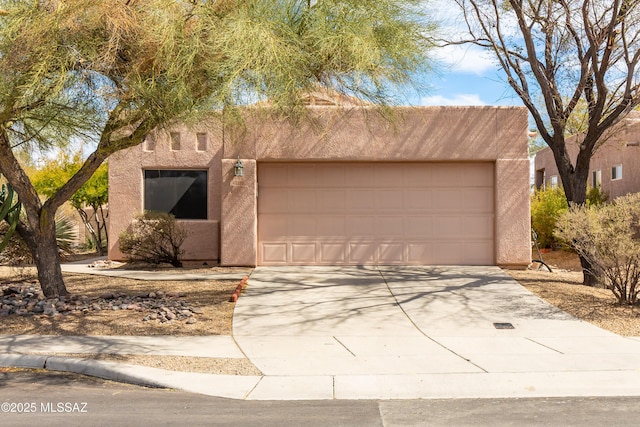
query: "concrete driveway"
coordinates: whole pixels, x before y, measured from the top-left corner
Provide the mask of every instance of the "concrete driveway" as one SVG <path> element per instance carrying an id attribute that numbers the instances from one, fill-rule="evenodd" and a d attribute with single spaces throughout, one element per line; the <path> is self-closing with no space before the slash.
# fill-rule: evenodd
<path id="1" fill-rule="evenodd" d="M 265 375 L 249 397 L 255 399 L 279 393 L 285 398 L 394 398 L 601 395 L 640 395 L 640 341 L 621 337 L 576 319 L 546 303 L 527 291 L 497 267 L 261 267 L 254 270 L 245 293 L 236 305 L 233 321 L 234 337 L 241 349 Z M 498 329 L 510 324 L 514 329 Z"/>

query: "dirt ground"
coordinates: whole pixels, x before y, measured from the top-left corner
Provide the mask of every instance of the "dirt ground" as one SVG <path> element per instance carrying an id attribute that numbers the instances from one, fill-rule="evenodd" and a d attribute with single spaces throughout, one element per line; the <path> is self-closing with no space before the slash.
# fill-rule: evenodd
<path id="1" fill-rule="evenodd" d="M 161 323 L 157 320 L 144 321 L 146 311 L 130 310 L 90 310 L 85 314 L 74 312 L 54 316 L 44 315 L 19 316 L 13 315 L 0 318 L 0 334 L 93 335 L 167 335 L 182 336 L 205 335 L 232 335 L 232 317 L 235 304 L 229 299 L 240 282 L 236 280 L 180 281 L 143 281 L 104 276 L 72 274 L 64 273 L 67 290 L 74 295 L 84 295 L 92 299 L 109 294 L 118 294 L 134 297 L 152 292 L 157 293 L 185 294 L 179 298 L 198 310 L 195 323 L 189 325 L 184 319 Z M 111 361 L 181 371 L 234 375 L 261 375 L 260 371 L 247 359 L 233 359 L 167 356 L 60 353 L 56 355 Z M 35 267 L 14 267 L 0 266 L 0 286 L 12 286 L 37 285 Z M 188 265 L 182 272 L 216 272 L 224 270 L 216 267 L 201 267 L 196 269 L 194 265 Z M 247 269 L 224 269 L 230 272 L 239 272 Z"/>
<path id="2" fill-rule="evenodd" d="M 64 274 L 65 281 L 68 291 L 74 295 L 83 295 L 93 299 L 110 293 L 123 294 L 131 297 L 152 292 L 182 293 L 186 295 L 180 299 L 201 310 L 201 314 L 196 315 L 197 323 L 189 324 L 183 321 L 175 321 L 163 323 L 156 320 L 144 321 L 145 311 L 131 310 L 91 310 L 86 314 L 75 312 L 53 316 L 44 315 L 22 316 L 11 315 L 0 319 L 0 334 L 92 335 L 230 335 L 232 314 L 235 303 L 229 301 L 239 281 L 146 281 L 94 275 Z M 14 285 L 37 284 L 35 267 L 0 267 L 0 285 Z M 185 273 L 194 270 L 184 270 Z"/>
<path id="3" fill-rule="evenodd" d="M 156 320 L 144 321 L 145 311 L 129 310 L 110 310 L 90 311 L 85 314 L 75 312 L 53 316 L 42 315 L 20 316 L 12 315 L 0 318 L 0 334 L 96 335 L 231 335 L 234 304 L 230 298 L 239 281 L 143 281 L 103 276 L 71 274 L 64 274 L 67 287 L 72 294 L 98 298 L 107 293 L 113 293 L 134 296 L 153 292 L 184 293 L 183 300 L 200 310 L 195 323 L 189 325 L 183 320 L 162 323 Z M 563 251 L 556 251 L 543 255 L 545 262 L 552 266 L 553 272 L 538 270 L 508 270 L 509 274 L 529 290 L 543 299 L 576 317 L 618 334 L 629 336 L 640 336 L 640 306 L 619 306 L 609 290 L 581 286 L 582 275 L 578 258 L 575 254 Z M 109 355 L 110 354 L 84 355 L 67 354 L 68 356 L 107 360 L 175 370 L 224 374 L 247 375 L 260 375 L 259 371 L 246 359 L 225 359 L 186 357 Z M 37 285 L 34 267 L 4 267 L 0 268 L 0 285 Z M 227 271 L 216 267 L 188 265 L 184 272 Z"/>
<path id="4" fill-rule="evenodd" d="M 640 306 L 618 305 L 616 299 L 610 290 L 599 288 L 588 287 L 582 285 L 582 274 L 579 260 L 576 254 L 560 250 L 542 254 L 543 260 L 552 267 L 553 272 L 549 273 L 546 269 L 542 270 L 508 270 L 509 274 L 527 289 L 550 303 L 576 317 L 618 334 L 626 336 L 640 336 Z"/>

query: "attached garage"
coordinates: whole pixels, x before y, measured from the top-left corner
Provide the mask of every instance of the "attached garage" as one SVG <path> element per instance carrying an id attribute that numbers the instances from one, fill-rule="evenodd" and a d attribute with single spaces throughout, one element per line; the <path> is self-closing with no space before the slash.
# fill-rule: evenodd
<path id="1" fill-rule="evenodd" d="M 186 260 L 217 262 L 224 266 L 290 265 L 480 265 L 527 266 L 531 261 L 530 194 L 528 144 L 528 113 L 525 107 L 395 107 L 384 114 L 369 106 L 337 104 L 333 106 L 309 105 L 307 117 L 292 120 L 259 108 L 243 111 L 243 120 L 206 122 L 192 127 L 178 124 L 170 129 L 155 131 L 145 143 L 114 154 L 109 161 L 110 214 L 109 235 L 109 259 L 123 260 L 117 236 L 133 222 L 135 215 L 154 201 L 148 186 L 168 179 L 178 185 L 185 176 L 199 175 L 198 200 L 177 199 L 168 206 L 159 191 L 156 209 L 174 211 L 186 202 L 189 212 L 178 219 L 189 234 L 184 246 Z"/>
<path id="2" fill-rule="evenodd" d="M 258 265 L 360 265 L 371 264 L 394 265 L 452 264 L 463 265 L 495 265 L 494 222 L 494 185 L 495 165 L 491 162 L 383 162 L 377 163 L 331 162 L 258 163 Z"/>

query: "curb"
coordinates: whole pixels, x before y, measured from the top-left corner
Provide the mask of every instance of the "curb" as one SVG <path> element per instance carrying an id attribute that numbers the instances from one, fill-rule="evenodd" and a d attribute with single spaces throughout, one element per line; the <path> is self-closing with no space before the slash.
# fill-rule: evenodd
<path id="1" fill-rule="evenodd" d="M 42 355 L 20 354 L 0 354 L 0 367 L 13 367 L 20 368 L 41 369 L 45 369 L 48 356 Z"/>
<path id="2" fill-rule="evenodd" d="M 161 381 L 153 380 L 127 371 L 136 370 L 140 370 L 141 367 L 136 365 L 122 364 L 114 362 L 88 360 L 84 359 L 49 356 L 46 361 L 45 369 L 53 371 L 76 373 L 100 378 L 108 380 L 155 388 L 174 388 L 165 384 Z"/>
<path id="3" fill-rule="evenodd" d="M 236 302 L 239 298 L 245 286 L 247 281 L 250 278 L 247 274 L 240 282 L 238 286 L 237 286 L 230 299 L 229 302 Z"/>
<path id="4" fill-rule="evenodd" d="M 170 389 L 230 399 L 243 400 L 256 386 L 261 380 L 263 376 L 249 376 L 225 375 L 172 371 L 156 368 L 113 362 L 54 356 L 21 354 L 0 354 L 0 367 L 39 369 L 80 374 L 117 382 L 131 384 L 144 387 Z"/>
<path id="5" fill-rule="evenodd" d="M 607 371 L 515 372 L 480 373 L 473 372 L 377 375 L 373 374 L 354 375 L 252 376 L 222 375 L 169 371 L 162 369 L 110 362 L 40 355 L 10 354 L 0 354 L 0 367 L 18 367 L 77 373 L 115 381 L 149 387 L 182 390 L 186 392 L 240 400 L 343 400 L 466 399 L 532 398 L 567 397 L 635 397 L 640 396 L 640 390 L 637 385 L 640 378 L 639 370 Z"/>
<path id="6" fill-rule="evenodd" d="M 126 368 L 132 368 L 136 369 L 140 368 L 139 366 L 114 363 L 110 362 L 42 355 L 20 354 L 0 354 L 0 367 L 14 368 L 43 369 L 52 371 L 67 372 L 97 377 L 109 380 L 156 388 L 167 388 L 168 386 L 159 381 L 152 380 L 128 373 Z"/>

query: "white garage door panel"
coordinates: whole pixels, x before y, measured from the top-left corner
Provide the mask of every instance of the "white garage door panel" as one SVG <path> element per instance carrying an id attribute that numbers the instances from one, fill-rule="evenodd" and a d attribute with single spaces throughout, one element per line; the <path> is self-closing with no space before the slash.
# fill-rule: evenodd
<path id="1" fill-rule="evenodd" d="M 258 232 L 259 244 L 258 252 L 260 265 L 363 264 L 494 264 L 494 171 L 492 163 L 328 163 L 272 164 L 259 164 Z"/>

